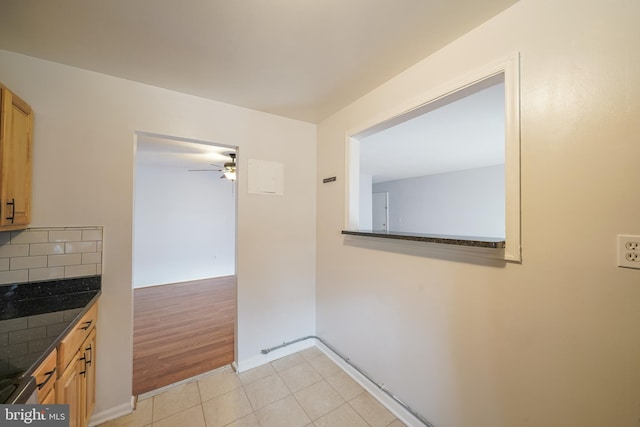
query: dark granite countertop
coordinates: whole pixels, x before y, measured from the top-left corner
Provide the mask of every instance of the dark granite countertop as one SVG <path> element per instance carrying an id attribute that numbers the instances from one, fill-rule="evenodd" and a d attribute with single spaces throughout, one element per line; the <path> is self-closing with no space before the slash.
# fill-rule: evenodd
<path id="1" fill-rule="evenodd" d="M 349 235 L 371 237 L 400 240 L 426 242 L 459 246 L 482 247 L 486 248 L 501 249 L 505 248 L 505 239 L 501 238 L 470 236 L 456 236 L 418 233 L 392 232 L 364 230 L 343 230 L 341 234 Z"/>
<path id="2" fill-rule="evenodd" d="M 30 379 L 32 372 L 57 345 L 79 319 L 98 298 L 101 292 L 101 276 L 92 276 L 79 278 L 5 285 L 0 285 L 0 383 L 6 384 L 11 381 L 19 386 L 6 403 L 22 403 L 24 398 L 28 396 L 34 385 Z"/>

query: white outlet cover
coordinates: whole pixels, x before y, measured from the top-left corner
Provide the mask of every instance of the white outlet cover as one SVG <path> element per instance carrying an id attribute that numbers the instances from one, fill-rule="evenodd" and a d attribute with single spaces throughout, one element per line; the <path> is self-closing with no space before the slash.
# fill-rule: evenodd
<path id="1" fill-rule="evenodd" d="M 617 235 L 617 248 L 618 266 L 627 268 L 640 269 L 640 235 Z"/>

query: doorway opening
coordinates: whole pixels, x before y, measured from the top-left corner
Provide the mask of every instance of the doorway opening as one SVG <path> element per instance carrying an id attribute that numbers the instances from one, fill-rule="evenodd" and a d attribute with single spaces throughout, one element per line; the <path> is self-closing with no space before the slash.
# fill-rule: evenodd
<path id="1" fill-rule="evenodd" d="M 372 230 L 384 232 L 388 231 L 388 202 L 389 196 L 388 192 L 383 192 L 379 193 L 372 193 Z"/>
<path id="2" fill-rule="evenodd" d="M 189 139 L 140 132 L 136 132 L 135 180 L 134 197 L 133 284 L 134 305 L 133 394 L 140 395 L 232 363 L 236 352 L 236 193 L 235 170 L 237 147 Z"/>

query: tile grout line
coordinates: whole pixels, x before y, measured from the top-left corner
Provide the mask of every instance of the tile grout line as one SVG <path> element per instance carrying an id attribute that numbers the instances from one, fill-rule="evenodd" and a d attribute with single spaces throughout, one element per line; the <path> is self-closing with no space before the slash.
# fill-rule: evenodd
<path id="1" fill-rule="evenodd" d="M 206 427 L 207 423 L 206 416 L 204 410 L 204 403 L 202 398 L 202 394 L 200 386 L 200 381 L 198 380 L 196 380 L 196 385 L 198 389 L 200 404 L 200 409 L 202 414 L 202 418 L 204 422 L 205 427 Z"/>
<path id="2" fill-rule="evenodd" d="M 291 392 L 292 396 L 311 422 L 311 424 L 315 425 L 315 421 L 308 412 L 295 394 L 281 377 L 282 380 Z M 321 381 L 316 382 L 301 389 L 296 392 L 298 392 L 314 385 L 326 379 L 302 356 L 303 362 L 297 365 L 295 365 L 287 369 L 289 369 L 299 365 L 303 363 L 307 363 L 312 369 L 315 372 L 321 377 Z M 279 377 L 281 372 L 278 372 Z"/>
<path id="3" fill-rule="evenodd" d="M 308 359 L 302 356 L 303 362 L 292 366 L 282 371 L 277 373 L 280 377 L 280 373 L 305 363 L 309 365 L 313 371 L 317 373 L 320 377 L 320 381 L 315 382 L 295 392 L 294 393 L 281 376 L 281 378 L 290 391 L 295 400 L 311 421 L 315 426 L 315 422 L 323 417 L 328 415 L 336 411 L 347 404 L 367 426 L 371 426 L 353 406 L 349 403 L 350 401 L 340 394 L 340 392 L 326 379 L 330 376 L 325 376 L 314 367 L 309 361 L 322 357 L 322 354 L 319 354 Z M 327 383 L 330 388 L 344 401 L 344 403 L 315 419 L 314 420 L 304 407 L 295 394 L 296 393 L 311 387 L 323 381 Z M 363 394 L 361 393 L 357 395 Z"/>
<path id="4" fill-rule="evenodd" d="M 151 427 L 153 427 L 154 422 L 154 418 L 153 413 L 154 415 L 155 401 L 155 396 L 151 397 L 152 401 L 151 402 Z"/>

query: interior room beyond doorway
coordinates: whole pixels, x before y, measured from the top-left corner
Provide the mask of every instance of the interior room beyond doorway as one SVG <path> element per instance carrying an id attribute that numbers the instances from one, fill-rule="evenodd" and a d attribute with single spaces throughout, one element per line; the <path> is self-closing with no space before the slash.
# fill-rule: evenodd
<path id="1" fill-rule="evenodd" d="M 186 139 L 137 132 L 135 168 L 133 275 L 134 299 L 134 350 L 133 395 L 145 393 L 233 362 L 235 355 L 236 285 L 235 272 L 235 240 L 236 206 L 235 176 L 236 148 Z"/>

